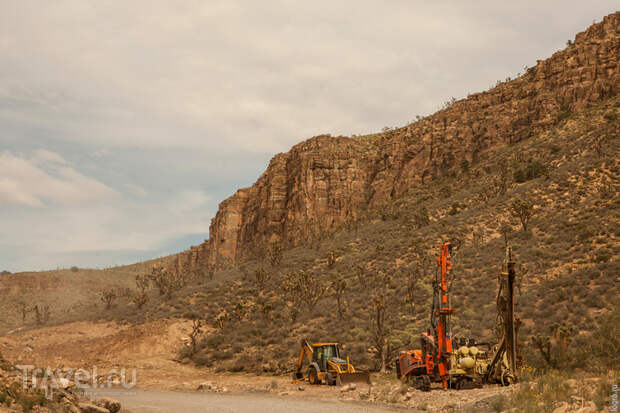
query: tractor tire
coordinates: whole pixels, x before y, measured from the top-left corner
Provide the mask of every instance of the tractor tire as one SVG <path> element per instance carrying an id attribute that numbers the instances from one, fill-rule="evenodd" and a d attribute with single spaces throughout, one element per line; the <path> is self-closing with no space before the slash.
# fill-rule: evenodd
<path id="1" fill-rule="evenodd" d="M 336 385 L 336 379 L 331 373 L 327 372 L 326 375 L 326 380 L 328 385 L 332 386 Z"/>
<path id="2" fill-rule="evenodd" d="M 319 378 L 318 373 L 314 367 L 310 367 L 308 371 L 308 380 L 311 385 L 316 385 L 321 384 L 321 382 Z"/>

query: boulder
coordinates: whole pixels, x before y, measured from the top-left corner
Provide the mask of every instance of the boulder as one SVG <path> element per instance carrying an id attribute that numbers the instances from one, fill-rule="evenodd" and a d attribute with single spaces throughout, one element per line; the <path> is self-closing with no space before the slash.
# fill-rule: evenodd
<path id="1" fill-rule="evenodd" d="M 111 412 L 107 409 L 103 407 L 98 406 L 94 404 L 88 403 L 79 403 L 78 406 L 81 412 L 84 413 L 109 413 Z"/>
<path id="2" fill-rule="evenodd" d="M 97 405 L 106 409 L 111 413 L 116 413 L 120 411 L 121 407 L 121 405 L 119 401 L 115 399 L 104 397 L 105 398 L 101 398 L 97 401 Z"/>

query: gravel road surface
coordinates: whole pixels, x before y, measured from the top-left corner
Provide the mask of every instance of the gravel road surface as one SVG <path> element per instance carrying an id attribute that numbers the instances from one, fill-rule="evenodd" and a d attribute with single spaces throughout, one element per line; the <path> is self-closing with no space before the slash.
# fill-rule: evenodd
<path id="1" fill-rule="evenodd" d="M 260 413 L 264 412 L 273 413 L 317 413 L 376 413 L 395 412 L 399 410 L 386 407 L 365 406 L 361 404 L 305 398 L 292 398 L 285 396 L 279 397 L 267 394 L 230 394 L 174 392 L 143 390 L 99 392 L 93 397 L 111 397 L 121 401 L 123 408 L 133 413 L 216 413 L 239 413 L 243 412 Z"/>

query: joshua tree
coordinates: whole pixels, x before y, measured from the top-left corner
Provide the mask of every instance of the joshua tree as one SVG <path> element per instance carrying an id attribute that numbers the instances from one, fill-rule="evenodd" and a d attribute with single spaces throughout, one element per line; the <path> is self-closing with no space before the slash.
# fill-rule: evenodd
<path id="1" fill-rule="evenodd" d="M 214 324 L 216 328 L 220 329 L 220 330 L 224 328 L 224 327 L 231 318 L 229 313 L 228 313 L 226 309 L 222 309 L 218 315 L 214 317 Z"/>
<path id="2" fill-rule="evenodd" d="M 320 299 L 322 298 L 326 291 L 326 289 L 320 279 L 319 279 L 309 272 L 303 270 L 289 275 L 286 282 L 283 287 L 293 298 L 294 301 L 304 303 L 307 307 L 309 311 L 313 310 Z"/>
<path id="3" fill-rule="evenodd" d="M 22 323 L 25 323 L 29 310 L 30 311 L 26 303 L 22 302 L 20 304 L 20 310 L 22 317 Z"/>
<path id="4" fill-rule="evenodd" d="M 261 293 L 258 297 L 256 303 L 259 310 L 265 320 L 269 319 L 270 314 L 274 307 L 274 302 L 265 295 Z"/>
<path id="5" fill-rule="evenodd" d="M 369 277 L 370 287 L 373 289 L 370 310 L 371 326 L 371 336 L 374 344 L 377 349 L 380 363 L 380 372 L 386 373 L 387 362 L 391 355 L 393 348 L 392 341 L 393 329 L 398 307 L 398 301 L 393 284 L 393 278 L 391 274 L 381 271 Z"/>
<path id="6" fill-rule="evenodd" d="M 534 214 L 534 204 L 527 200 L 517 199 L 512 202 L 510 209 L 512 216 L 519 218 L 524 232 L 528 231 L 527 230 L 527 226 L 531 218 Z"/>
<path id="7" fill-rule="evenodd" d="M 112 306 L 114 301 L 117 297 L 117 295 L 114 289 L 106 289 L 101 292 L 101 298 L 100 296 L 101 301 L 105 304 L 106 311 L 107 310 L 111 309 Z"/>
<path id="8" fill-rule="evenodd" d="M 283 249 L 279 241 L 275 241 L 271 246 L 269 250 L 269 256 L 270 262 L 273 267 L 278 267 L 280 264 L 282 260 L 283 253 Z"/>
<path id="9" fill-rule="evenodd" d="M 337 259 L 336 252 L 334 251 L 330 251 L 327 255 L 327 264 L 329 268 L 333 268 L 335 266 L 336 262 L 336 257 Z"/>
<path id="10" fill-rule="evenodd" d="M 475 249 L 477 250 L 484 244 L 485 238 L 485 233 L 483 228 L 479 228 L 473 231 L 472 232 L 472 243 Z"/>
<path id="11" fill-rule="evenodd" d="M 505 243 L 505 247 L 506 245 L 507 247 L 510 234 L 513 232 L 513 229 L 509 222 L 505 221 L 501 223 L 499 230 L 500 234 L 503 236 Z"/>
<path id="12" fill-rule="evenodd" d="M 142 292 L 139 292 L 134 296 L 132 300 L 138 309 L 140 309 L 147 303 L 149 298 L 147 294 Z"/>
<path id="13" fill-rule="evenodd" d="M 192 330 L 189 336 L 190 340 L 191 352 L 192 355 L 196 353 L 196 348 L 197 340 L 198 336 L 202 333 L 202 329 L 203 323 L 199 316 L 195 313 L 188 313 L 184 316 L 192 321 Z"/>
<path id="14" fill-rule="evenodd" d="M 260 290 L 264 290 L 266 283 L 269 279 L 270 278 L 270 274 L 266 271 L 264 267 L 263 268 L 262 266 L 255 270 L 254 275 L 258 286 Z"/>
<path id="15" fill-rule="evenodd" d="M 557 368 L 560 364 L 565 361 L 566 350 L 572 341 L 574 331 L 574 327 L 565 321 L 559 324 L 555 324 L 551 327 L 552 335 L 550 336 L 538 335 L 532 338 L 532 342 L 539 351 L 546 363 L 551 367 Z"/>
<path id="16" fill-rule="evenodd" d="M 48 322 L 51 315 L 49 305 L 36 305 L 32 308 L 35 313 L 37 325 L 43 325 L 47 323 Z"/>
<path id="17" fill-rule="evenodd" d="M 345 279 L 340 276 L 338 276 L 332 281 L 331 286 L 332 290 L 337 302 L 338 315 L 341 320 L 344 319 L 345 308 L 346 304 L 344 298 L 344 294 L 347 287 L 347 283 Z"/>
<path id="18" fill-rule="evenodd" d="M 167 270 L 163 266 L 159 265 L 153 266 L 151 274 L 148 276 L 149 280 L 153 283 L 158 290 L 161 296 L 165 295 L 167 299 L 171 299 L 173 292 L 180 290 L 183 286 L 183 282 L 184 282 L 182 278 L 176 278 Z"/>

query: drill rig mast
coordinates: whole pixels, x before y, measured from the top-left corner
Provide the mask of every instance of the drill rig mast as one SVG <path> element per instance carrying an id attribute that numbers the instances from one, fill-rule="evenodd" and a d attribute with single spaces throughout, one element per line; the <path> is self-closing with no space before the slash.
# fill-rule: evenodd
<path id="1" fill-rule="evenodd" d="M 427 368 L 428 374 L 439 378 L 445 390 L 448 386 L 450 365 L 450 358 L 452 351 L 452 342 L 449 329 L 449 317 L 457 311 L 450 307 L 450 301 L 448 295 L 448 282 L 447 277 L 453 266 L 451 258 L 452 247 L 451 243 L 447 242 L 441 245 L 440 255 L 437 259 L 437 264 L 439 268 L 439 274 L 435 277 L 434 286 L 433 307 L 431 313 L 431 326 L 434 332 L 434 337 L 436 345 L 432 359 L 432 363 L 427 363 Z"/>

